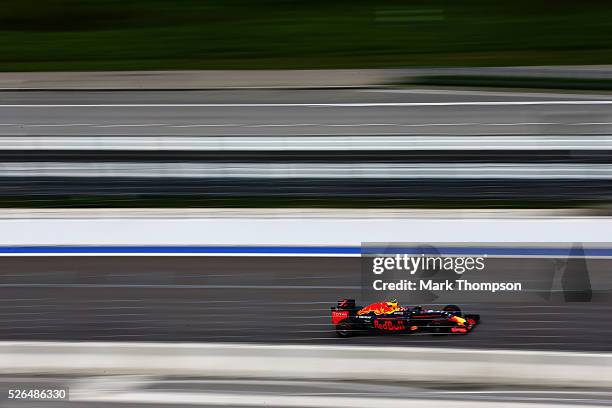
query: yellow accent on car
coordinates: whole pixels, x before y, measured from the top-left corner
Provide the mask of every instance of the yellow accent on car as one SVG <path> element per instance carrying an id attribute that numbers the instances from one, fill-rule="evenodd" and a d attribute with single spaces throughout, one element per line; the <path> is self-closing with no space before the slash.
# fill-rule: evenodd
<path id="1" fill-rule="evenodd" d="M 463 318 L 456 316 L 452 316 L 450 320 L 455 322 L 459 324 L 460 325 L 465 325 L 465 324 L 467 320 Z"/>

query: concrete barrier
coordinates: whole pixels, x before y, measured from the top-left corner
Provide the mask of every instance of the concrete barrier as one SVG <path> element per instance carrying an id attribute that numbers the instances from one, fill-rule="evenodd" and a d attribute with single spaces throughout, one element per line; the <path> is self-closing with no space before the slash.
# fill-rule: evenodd
<path id="1" fill-rule="evenodd" d="M 362 242 L 413 242 L 417 239 L 421 242 L 609 242 L 612 217 L 581 216 L 579 210 L 574 214 L 562 211 L 484 211 L 352 210 L 230 210 L 120 210 L 51 211 L 47 210 L 0 210 L 0 246 L 26 245 L 85 246 L 105 245 L 120 246 L 174 245 L 301 246 L 327 246 L 342 245 L 359 247 Z"/>
<path id="2" fill-rule="evenodd" d="M 506 385 L 610 387 L 612 383 L 612 354 L 561 352 L 444 349 L 440 348 L 420 348 L 341 346 L 222 344 L 208 343 L 204 344 L 104 343 L 0 342 L 0 374 L 9 374 L 145 375 L 259 378 L 309 379 L 446 382 Z"/>

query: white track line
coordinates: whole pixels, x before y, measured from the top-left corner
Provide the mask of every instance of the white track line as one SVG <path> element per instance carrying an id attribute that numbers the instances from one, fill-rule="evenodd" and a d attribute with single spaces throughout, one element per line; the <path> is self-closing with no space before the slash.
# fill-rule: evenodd
<path id="1" fill-rule="evenodd" d="M 470 102 L 466 101 L 446 102 L 365 102 L 343 103 L 223 103 L 207 103 L 151 104 L 131 104 L 127 103 L 123 104 L 0 104 L 0 108 L 97 108 L 102 107 L 115 108 L 154 108 L 158 107 L 167 108 L 193 107 L 214 108 L 260 108 L 277 107 L 281 108 L 286 107 L 425 107 L 448 106 L 522 106 L 545 105 L 612 105 L 612 100 L 540 100 L 538 101 L 476 101 Z"/>
<path id="2" fill-rule="evenodd" d="M 96 126 L 96 124 L 88 123 L 70 123 L 66 124 L 16 124 L 12 126 L 31 127 L 65 127 L 86 126 Z M 0 126 L 11 126 L 11 124 L 0 124 Z"/>
<path id="3" fill-rule="evenodd" d="M 531 126 L 554 125 L 579 126 L 603 126 L 612 125 L 612 122 L 581 122 L 573 123 L 551 122 L 518 122 L 496 123 L 460 122 L 458 123 L 351 123 L 296 123 L 276 124 L 272 123 L 268 124 L 237 124 L 233 123 L 221 124 L 177 124 L 161 123 L 129 124 L 104 124 L 82 123 L 59 123 L 39 124 L 17 123 L 0 123 L 0 126 L 9 127 L 77 127 L 81 126 L 86 127 L 108 128 L 117 127 L 161 127 L 184 128 L 213 127 L 235 127 L 260 128 L 267 127 L 308 127 L 312 126 L 329 127 L 426 127 L 471 126 Z"/>
<path id="4" fill-rule="evenodd" d="M 94 127 L 104 128 L 119 127 L 149 127 L 166 126 L 170 124 L 164 123 L 157 123 L 155 124 L 110 124 L 98 125 L 94 125 Z"/>
<path id="5" fill-rule="evenodd" d="M 180 128 L 184 128 L 203 127 L 237 127 L 244 126 L 244 124 L 189 124 L 181 125 L 177 124 L 175 125 L 168 125 L 169 127 Z"/>

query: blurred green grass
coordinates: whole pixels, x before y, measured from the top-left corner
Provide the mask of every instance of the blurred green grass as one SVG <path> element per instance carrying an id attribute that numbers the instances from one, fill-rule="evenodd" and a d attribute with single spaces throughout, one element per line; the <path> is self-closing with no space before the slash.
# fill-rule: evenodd
<path id="1" fill-rule="evenodd" d="M 4 0 L 0 9 L 0 71 L 65 70 L 326 68 L 352 68 L 418 66 L 468 66 L 612 63 L 612 5 L 608 0 L 560 1 L 540 0 L 489 1 L 478 0 L 207 0 Z"/>

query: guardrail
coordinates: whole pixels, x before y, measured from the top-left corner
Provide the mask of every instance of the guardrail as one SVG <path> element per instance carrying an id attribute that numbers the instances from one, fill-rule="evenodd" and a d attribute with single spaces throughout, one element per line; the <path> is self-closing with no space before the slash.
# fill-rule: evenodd
<path id="1" fill-rule="evenodd" d="M 0 374 L 39 374 L 118 375 L 127 374 L 259 378 L 321 379 L 345 380 L 406 381 L 413 382 L 420 381 L 509 385 L 610 387 L 612 383 L 612 354 L 557 352 L 380 347 L 226 344 L 83 343 L 23 342 L 1 342 L 0 347 Z"/>

